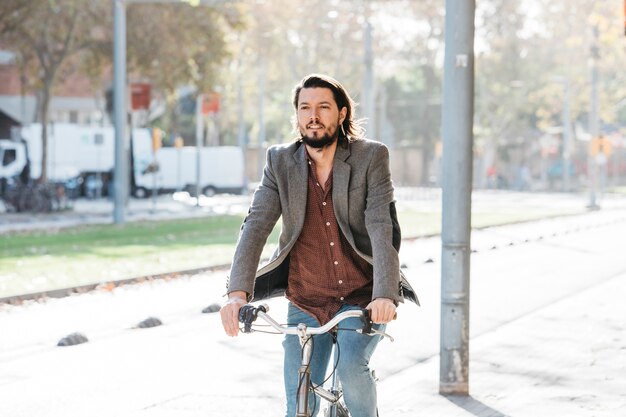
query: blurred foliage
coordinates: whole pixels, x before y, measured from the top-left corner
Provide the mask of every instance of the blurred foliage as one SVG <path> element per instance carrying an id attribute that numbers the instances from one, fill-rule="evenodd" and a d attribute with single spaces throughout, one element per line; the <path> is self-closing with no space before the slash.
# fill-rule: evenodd
<path id="1" fill-rule="evenodd" d="M 128 4 L 127 9 L 127 42 L 128 64 L 131 79 L 147 80 L 152 84 L 154 93 L 165 101 L 167 108 L 167 115 L 162 127 L 175 134 L 180 132 L 178 102 L 180 98 L 179 89 L 183 86 L 190 87 L 193 97 L 192 103 L 195 107 L 195 92 L 209 92 L 215 89 L 219 75 L 224 66 L 224 60 L 230 56 L 231 45 L 227 44 L 227 34 L 242 27 L 241 13 L 237 5 L 226 3 L 220 6 L 210 7 L 196 7 L 185 4 Z"/>
<path id="2" fill-rule="evenodd" d="M 127 15 L 129 79 L 152 82 L 153 96 L 168 108 L 158 123 L 170 133 L 181 133 L 193 144 L 194 130 L 193 116 L 182 114 L 178 103 L 183 93 L 218 91 L 222 99 L 218 126 L 221 144 L 245 143 L 255 146 L 287 141 L 293 136 L 291 96 L 293 85 L 307 73 L 325 72 L 339 79 L 358 102 L 363 100 L 365 89 L 373 89 L 376 97 L 376 114 L 364 114 L 363 108 L 357 108 L 357 116 L 375 119 L 376 130 L 367 134 L 395 147 L 416 146 L 424 150 L 422 165 L 427 172 L 440 139 L 444 20 L 445 4 L 444 0 L 311 0 L 305 3 L 288 0 L 226 0 L 193 7 L 186 3 L 166 4 L 128 4 Z M 622 2 L 603 0 L 485 0 L 477 3 L 476 15 L 475 148 L 479 155 L 507 156 L 510 148 L 526 146 L 529 156 L 537 152 L 538 138 L 561 125 L 566 81 L 571 89 L 571 118 L 577 132 L 587 130 L 590 104 L 590 63 L 594 53 L 598 58 L 601 121 L 604 129 L 620 129 L 626 124 L 626 106 L 617 106 L 626 96 L 626 72 L 621 67 L 626 57 Z M 0 43 L 19 52 L 19 61 L 28 72 L 31 88 L 42 89 L 47 62 L 54 62 L 65 71 L 83 71 L 96 83 L 111 79 L 112 3 L 106 0 L 83 2 L 76 0 L 4 0 L 0 5 Z M 374 86 L 365 85 L 365 25 L 368 20 L 373 28 Z M 67 59 L 59 48 L 70 31 L 79 60 Z M 54 59 L 41 58 L 41 47 L 48 51 Z M 61 70 L 57 70 L 51 82 L 59 83 Z M 69 23 L 72 16 L 79 16 L 74 29 Z M 29 42 L 28 32 L 40 42 Z M 592 27 L 599 29 L 595 40 Z"/>
<path id="3" fill-rule="evenodd" d="M 75 65 L 78 61 L 80 55 L 96 55 L 102 52 L 102 44 L 107 39 L 99 18 L 104 14 L 105 1 L 86 2 L 79 0 L 7 0 L 0 3 L 0 41 L 9 46 L 16 55 L 16 60 L 26 89 L 31 89 L 37 92 L 38 112 L 37 120 L 45 126 L 43 130 L 43 155 L 42 160 L 46 160 L 47 145 L 47 129 L 49 105 L 53 93 L 53 88 L 70 75 L 82 70 Z M 41 180 L 46 181 L 46 164 L 42 168 Z"/>

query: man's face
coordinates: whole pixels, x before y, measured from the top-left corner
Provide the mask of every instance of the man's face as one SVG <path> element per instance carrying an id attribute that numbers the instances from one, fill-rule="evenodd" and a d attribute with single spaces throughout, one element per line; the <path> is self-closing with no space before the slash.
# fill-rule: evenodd
<path id="1" fill-rule="evenodd" d="M 344 120 L 346 115 L 347 110 L 345 107 L 340 110 L 338 108 L 331 90 L 327 88 L 303 88 L 299 93 L 297 113 L 297 117 L 298 127 L 303 140 L 308 145 L 315 148 L 321 148 L 335 142 L 338 138 L 339 126 Z"/>

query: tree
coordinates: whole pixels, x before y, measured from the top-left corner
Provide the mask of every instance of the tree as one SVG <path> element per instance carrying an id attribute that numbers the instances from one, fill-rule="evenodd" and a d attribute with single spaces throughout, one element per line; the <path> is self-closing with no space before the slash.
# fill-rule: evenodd
<path id="1" fill-rule="evenodd" d="M 230 55 L 230 46 L 227 42 L 228 34 L 241 25 L 239 6 L 227 4 L 213 7 L 203 6 L 194 7 L 186 4 L 130 4 L 127 10 L 127 37 L 128 65 L 131 77 L 148 79 L 156 91 L 162 95 L 167 104 L 169 120 L 165 123 L 172 133 L 177 133 L 180 128 L 178 121 L 178 89 L 182 86 L 189 86 L 198 93 L 210 92 L 216 85 L 225 59 Z"/>
<path id="2" fill-rule="evenodd" d="M 85 2 L 80 0 L 48 1 L 9 0 L 1 2 L 0 11 L 0 40 L 8 44 L 19 56 L 20 64 L 25 70 L 28 82 L 37 93 L 37 117 L 42 126 L 42 167 L 40 181 L 47 182 L 46 162 L 47 158 L 47 127 L 49 119 L 49 108 L 54 86 L 64 78 L 64 65 L 73 57 L 80 53 L 88 54 L 97 53 L 105 40 L 105 31 L 102 27 L 102 18 L 108 5 L 107 1 L 95 1 Z"/>
<path id="3" fill-rule="evenodd" d="M 428 183 L 430 166 L 435 154 L 435 146 L 440 137 L 442 71 L 438 59 L 443 52 L 444 3 L 439 0 L 424 0 L 419 2 L 378 2 L 375 12 L 377 17 L 374 23 L 377 36 L 376 50 L 377 68 L 387 101 L 380 104 L 387 107 L 386 113 L 393 127 L 395 144 L 402 146 L 416 146 L 420 148 L 422 156 L 421 166 L 423 183 Z"/>
<path id="4" fill-rule="evenodd" d="M 527 138 L 533 128 L 532 115 L 527 98 L 528 91 L 532 91 L 536 83 L 542 81 L 538 78 L 542 73 L 536 62 L 528 59 L 528 35 L 524 32 L 527 21 L 527 13 L 523 10 L 524 2 L 517 0 L 493 0 L 483 3 L 477 8 L 476 55 L 475 112 L 475 149 L 480 157 L 476 162 L 478 185 L 485 185 L 487 172 L 495 163 L 510 158 L 506 150 L 516 146 L 520 138 Z"/>

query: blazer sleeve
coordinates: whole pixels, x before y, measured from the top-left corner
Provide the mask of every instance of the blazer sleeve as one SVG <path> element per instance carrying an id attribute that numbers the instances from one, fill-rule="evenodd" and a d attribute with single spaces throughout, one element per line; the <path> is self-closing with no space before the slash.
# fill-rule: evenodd
<path id="1" fill-rule="evenodd" d="M 398 250 L 394 247 L 393 242 L 394 235 L 393 230 L 394 226 L 391 213 L 393 209 L 394 200 L 389 161 L 389 152 L 386 146 L 382 145 L 375 148 L 367 173 L 367 191 L 365 215 L 365 223 L 372 247 L 373 269 L 373 278 L 374 282 L 372 299 L 381 298 L 389 298 L 397 302 L 401 301 L 399 292 L 400 278 L 400 271 Z"/>
<path id="2" fill-rule="evenodd" d="M 266 163 L 260 185 L 255 192 L 247 215 L 242 223 L 232 262 L 229 278 L 227 282 L 227 292 L 240 291 L 246 291 L 249 299 L 253 293 L 255 276 L 263 249 L 268 237 L 272 231 L 281 214 L 281 207 L 275 169 L 272 159 L 273 152 L 271 147 L 267 152 Z"/>

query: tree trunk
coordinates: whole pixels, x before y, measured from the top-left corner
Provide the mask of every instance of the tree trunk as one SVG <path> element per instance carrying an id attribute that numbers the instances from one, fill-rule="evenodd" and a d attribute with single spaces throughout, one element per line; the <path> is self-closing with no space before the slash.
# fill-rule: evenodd
<path id="1" fill-rule="evenodd" d="M 47 174 L 48 146 L 48 133 L 49 109 L 53 79 L 53 77 L 46 77 L 41 91 L 40 110 L 40 122 L 42 126 L 41 137 L 42 154 L 41 169 L 41 174 L 37 181 L 41 183 L 46 183 L 48 179 Z"/>
<path id="2" fill-rule="evenodd" d="M 171 133 L 175 138 L 179 136 L 178 127 L 178 112 L 177 114 L 178 98 L 176 92 L 166 92 L 166 106 L 167 118 L 169 122 L 169 129 Z"/>

